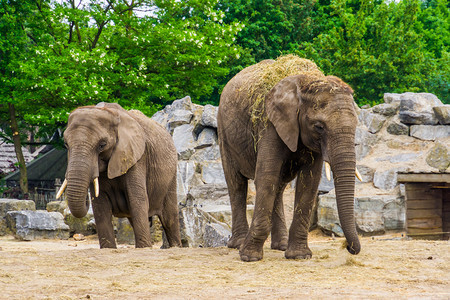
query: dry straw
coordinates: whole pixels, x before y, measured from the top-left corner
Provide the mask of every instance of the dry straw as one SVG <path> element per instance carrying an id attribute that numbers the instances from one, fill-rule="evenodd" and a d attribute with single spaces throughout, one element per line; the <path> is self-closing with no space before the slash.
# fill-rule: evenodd
<path id="1" fill-rule="evenodd" d="M 264 99 L 266 94 L 280 81 L 285 78 L 290 76 L 304 74 L 312 81 L 324 77 L 323 73 L 319 69 L 315 63 L 307 59 L 301 58 L 295 55 L 290 54 L 288 55 L 278 57 L 275 61 L 271 60 L 265 60 L 245 70 L 245 77 L 247 80 L 245 81 L 241 90 L 247 92 L 252 102 L 251 109 L 251 118 L 254 128 L 255 129 L 259 123 L 265 124 L 267 120 L 267 117 L 264 113 Z M 257 141 L 255 138 L 255 145 Z"/>

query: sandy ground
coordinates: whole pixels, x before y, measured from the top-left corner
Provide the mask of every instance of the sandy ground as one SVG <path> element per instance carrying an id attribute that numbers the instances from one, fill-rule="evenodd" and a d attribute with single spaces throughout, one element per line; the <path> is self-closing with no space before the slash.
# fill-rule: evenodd
<path id="1" fill-rule="evenodd" d="M 135 249 L 131 246 L 121 246 L 117 249 L 99 249 L 95 236 L 79 243 L 72 240 L 43 240 L 28 242 L 19 241 L 10 236 L 0 238 L 0 299 L 223 299 L 293 299 L 297 298 L 320 299 L 340 298 L 349 299 L 403 299 L 407 298 L 450 299 L 450 245 L 448 241 L 429 241 L 407 240 L 396 234 L 370 238 L 362 238 L 362 252 L 354 257 L 341 248 L 344 239 L 331 239 L 314 230 L 310 238 L 310 247 L 314 253 L 311 260 L 286 260 L 282 252 L 270 250 L 267 242 L 263 261 L 248 263 L 240 261 L 237 250 L 225 248 L 185 248 L 159 249 L 157 244 L 151 249 Z"/>

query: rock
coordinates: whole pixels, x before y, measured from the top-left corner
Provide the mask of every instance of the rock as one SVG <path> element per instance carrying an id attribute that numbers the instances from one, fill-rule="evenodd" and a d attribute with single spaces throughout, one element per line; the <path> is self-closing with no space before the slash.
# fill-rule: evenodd
<path id="1" fill-rule="evenodd" d="M 394 116 L 397 112 L 399 108 L 399 101 L 398 103 L 392 104 L 388 104 L 386 103 L 377 105 L 372 108 L 372 111 L 377 114 L 380 114 L 384 116 Z"/>
<path id="2" fill-rule="evenodd" d="M 373 178 L 374 186 L 380 189 L 387 190 L 391 190 L 395 188 L 397 184 L 397 176 L 398 172 L 406 171 L 406 168 L 402 167 L 398 168 L 394 168 L 386 170 L 376 170 L 374 174 L 374 180 Z"/>
<path id="3" fill-rule="evenodd" d="M 442 103 L 435 95 L 427 93 L 405 93 L 401 95 L 400 110 L 399 117 L 402 123 L 406 124 L 425 125 L 434 125 L 438 123 L 438 121 L 433 111 L 433 107 L 438 106 L 442 106 Z"/>
<path id="4" fill-rule="evenodd" d="M 74 234 L 73 237 L 74 240 L 77 241 L 81 241 L 86 240 L 85 236 L 82 234 Z"/>
<path id="5" fill-rule="evenodd" d="M 185 124 L 189 124 L 193 116 L 193 115 L 192 111 L 188 110 L 172 110 L 168 115 L 167 128 L 169 132 L 173 132 L 174 129 L 179 126 Z"/>
<path id="6" fill-rule="evenodd" d="M 375 161 L 380 161 L 378 162 L 387 161 L 393 163 L 407 162 L 413 160 L 417 158 L 423 154 L 422 152 L 416 152 L 418 153 L 412 152 L 414 153 L 404 153 L 396 155 L 390 156 L 381 156 L 375 159 Z"/>
<path id="7" fill-rule="evenodd" d="M 135 238 L 133 229 L 127 218 L 114 218 L 113 224 L 115 225 L 116 233 L 116 242 L 119 244 L 123 244 L 134 245 L 135 243 Z"/>
<path id="8" fill-rule="evenodd" d="M 209 184 L 226 184 L 225 177 L 221 162 L 216 162 L 206 161 L 202 163 L 201 170 L 202 179 L 204 183 Z"/>
<path id="9" fill-rule="evenodd" d="M 366 125 L 370 133 L 377 133 L 382 127 L 386 120 L 386 118 L 380 115 L 374 114 L 369 114 L 365 121 L 365 125 Z"/>
<path id="10" fill-rule="evenodd" d="M 194 149 L 196 145 L 193 134 L 194 127 L 189 124 L 185 124 L 175 128 L 173 132 L 173 138 L 174 142 L 178 155 L 178 159 L 188 160 L 194 152 Z"/>
<path id="11" fill-rule="evenodd" d="M 192 186 L 196 186 L 204 183 L 201 181 L 200 174 L 196 174 L 196 163 L 192 161 L 179 161 L 177 171 L 177 199 L 179 203 L 185 204 L 187 195 L 189 190 Z"/>
<path id="12" fill-rule="evenodd" d="M 387 132 L 393 135 L 409 135 L 409 126 L 406 125 L 402 123 L 392 120 L 388 123 L 386 130 L 387 128 Z"/>
<path id="13" fill-rule="evenodd" d="M 320 195 L 319 198 L 317 212 L 318 221 L 317 222 L 318 227 L 327 233 L 332 233 L 343 238 L 344 234 L 340 224 L 338 215 L 335 195 L 329 194 Z"/>
<path id="14" fill-rule="evenodd" d="M 188 247 L 203 247 L 203 242 L 204 226 L 207 221 L 205 219 L 202 213 L 195 207 L 185 207 L 180 210 L 180 228 L 181 238 L 183 246 Z"/>
<path id="15" fill-rule="evenodd" d="M 217 134 L 215 129 L 211 128 L 204 128 L 198 136 L 196 148 L 197 149 L 205 148 L 214 145 L 212 144 L 217 144 Z"/>
<path id="16" fill-rule="evenodd" d="M 356 160 L 360 160 L 369 154 L 374 145 L 378 142 L 378 138 L 375 134 L 371 134 L 367 129 L 365 126 L 357 126 L 356 131 L 355 138 L 355 142 Z"/>
<path id="17" fill-rule="evenodd" d="M 174 102 L 170 105 L 169 109 L 174 110 L 192 110 L 193 106 L 190 96 L 189 96 L 184 97 L 184 98 L 173 101 Z"/>
<path id="18" fill-rule="evenodd" d="M 64 222 L 69 226 L 71 235 L 72 234 L 76 234 L 77 233 L 85 235 L 92 235 L 96 233 L 95 219 L 94 218 L 92 211 L 89 213 L 88 211 L 88 213 L 85 217 L 81 218 L 77 218 L 73 216 L 73 215 L 69 213 L 64 215 Z"/>
<path id="19" fill-rule="evenodd" d="M 196 138 L 197 139 L 200 133 L 205 127 L 206 126 L 202 125 L 202 118 L 204 107 L 200 105 L 193 104 L 193 110 L 192 108 L 193 116 L 193 117 L 190 123 L 193 127 L 194 125 L 194 135 Z"/>
<path id="20" fill-rule="evenodd" d="M 382 216 L 382 204 L 378 201 L 373 201 L 370 199 L 363 199 L 359 198 L 358 201 L 355 201 L 355 218 L 357 226 L 359 233 L 365 233 L 374 235 L 383 234 L 385 231 L 384 226 L 384 222 Z"/>
<path id="21" fill-rule="evenodd" d="M 439 138 L 445 138 L 450 137 L 450 126 L 444 125 L 431 126 L 429 125 L 412 125 L 410 128 L 410 136 L 423 140 L 433 141 Z"/>
<path id="22" fill-rule="evenodd" d="M 381 234 L 388 230 L 400 230 L 404 229 L 405 221 L 405 204 L 404 197 L 393 195 L 386 195 L 380 196 L 377 195 L 369 197 L 355 197 L 355 219 L 359 233 L 367 235 L 372 235 Z M 344 236 L 341 228 L 338 216 L 336 200 L 335 195 L 329 194 L 319 196 L 318 211 L 318 225 L 324 232 L 333 233 L 338 236 Z"/>
<path id="23" fill-rule="evenodd" d="M 450 123 L 450 105 L 445 105 L 443 106 L 437 106 L 433 107 L 433 110 L 438 120 L 441 125 L 449 125 Z"/>
<path id="24" fill-rule="evenodd" d="M 62 214 L 58 212 L 36 211 L 29 211 L 11 211 L 7 213 L 7 221 L 16 238 L 29 241 L 31 240 L 43 238 L 51 238 L 68 239 L 70 235 L 69 232 L 69 226 L 64 223 L 64 218 Z"/>
<path id="25" fill-rule="evenodd" d="M 391 93 L 385 93 L 384 96 L 384 102 L 388 104 L 399 105 L 401 101 L 401 94 Z"/>
<path id="26" fill-rule="evenodd" d="M 387 198 L 390 201 L 385 201 L 385 205 L 383 209 L 384 228 L 387 230 L 402 230 L 405 228 L 406 220 L 406 216 L 405 197 L 395 197 Z"/>
<path id="27" fill-rule="evenodd" d="M 162 110 L 157 112 L 150 118 L 161 124 L 164 128 L 167 128 L 168 118 L 168 114 L 163 111 L 165 110 Z"/>
<path id="28" fill-rule="evenodd" d="M 227 246 L 227 243 L 231 236 L 231 231 L 229 227 L 227 225 L 218 223 L 209 223 L 205 225 L 205 231 L 203 239 L 204 239 L 204 246 L 207 247 L 223 247 Z"/>
<path id="29" fill-rule="evenodd" d="M 221 158 L 220 153 L 219 147 L 217 144 L 213 144 L 211 147 L 196 149 L 194 154 L 191 156 L 191 160 L 193 160 L 197 162 L 209 161 L 213 161 L 217 160 Z"/>
<path id="30" fill-rule="evenodd" d="M 34 211 L 36 210 L 35 206 L 35 202 L 31 200 L 6 199 L 0 199 L 0 236 L 9 234 L 13 234 L 10 228 L 8 228 L 7 223 L 6 216 L 9 211 L 18 211 L 27 210 Z"/>
<path id="31" fill-rule="evenodd" d="M 200 205 L 205 205 L 209 204 L 214 205 L 229 205 L 228 192 L 227 185 L 223 183 L 221 184 L 203 184 L 191 187 L 189 190 L 188 195 L 193 202 L 193 204 Z"/>
<path id="32" fill-rule="evenodd" d="M 362 183 L 364 183 L 372 182 L 374 177 L 375 170 L 371 168 L 364 165 L 357 165 L 357 168 L 360 173 L 363 180 L 362 179 Z M 361 183 L 359 180 L 356 180 L 356 183 Z"/>
<path id="33" fill-rule="evenodd" d="M 355 217 L 359 233 L 372 235 L 377 234 L 381 234 L 388 230 L 400 230 L 404 228 L 405 220 L 405 209 L 404 198 L 396 195 L 387 195 L 383 196 L 359 197 L 355 198 Z"/>
<path id="34" fill-rule="evenodd" d="M 449 168 L 450 164 L 450 156 L 448 147 L 447 147 L 443 144 L 439 142 L 438 141 L 432 149 L 431 149 L 427 155 L 426 160 L 427 164 L 432 167 L 435 168 L 439 169 L 440 173 L 445 171 Z"/>
<path id="35" fill-rule="evenodd" d="M 66 201 L 52 201 L 48 203 L 47 202 L 46 210 L 49 212 L 59 212 L 64 215 L 64 211 L 68 208 L 68 205 Z"/>
<path id="36" fill-rule="evenodd" d="M 207 104 L 209 105 L 205 105 L 204 108 L 201 120 L 202 125 L 205 126 L 210 127 L 217 128 L 217 119 L 218 107 L 214 106 Z"/>

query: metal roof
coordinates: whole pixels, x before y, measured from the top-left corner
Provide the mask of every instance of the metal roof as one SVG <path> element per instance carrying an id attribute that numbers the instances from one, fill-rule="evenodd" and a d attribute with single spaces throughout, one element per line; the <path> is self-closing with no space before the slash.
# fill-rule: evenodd
<path id="1" fill-rule="evenodd" d="M 64 149 L 52 149 L 38 158 L 33 160 L 27 164 L 27 173 L 28 181 L 53 181 L 57 178 L 64 179 L 67 166 L 67 151 Z M 9 181 L 19 181 L 20 175 L 19 171 L 16 171 L 4 177 L 4 180 Z"/>

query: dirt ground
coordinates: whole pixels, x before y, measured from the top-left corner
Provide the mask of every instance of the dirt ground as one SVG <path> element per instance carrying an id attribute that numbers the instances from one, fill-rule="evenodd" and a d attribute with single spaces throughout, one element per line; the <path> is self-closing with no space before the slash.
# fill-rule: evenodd
<path id="1" fill-rule="evenodd" d="M 323 236 L 319 231 L 313 231 L 310 237 L 310 247 L 314 253 L 311 260 L 286 260 L 282 252 L 270 250 L 270 244 L 266 243 L 264 259 L 258 262 L 247 263 L 240 261 L 237 250 L 225 248 L 185 248 L 159 249 L 157 244 L 151 249 L 136 249 L 132 246 L 121 246 L 117 249 L 100 249 L 94 236 L 84 241 L 60 240 L 19 241 L 10 236 L 0 238 L 0 299 L 221 299 L 225 298 L 234 299 L 292 299 L 297 298 L 322 299 L 337 298 L 352 299 L 371 298 L 378 299 L 407 298 L 450 299 L 450 245 L 448 241 L 406 240 L 398 234 L 362 238 L 362 252 L 354 257 L 342 249 L 343 239 Z"/>

